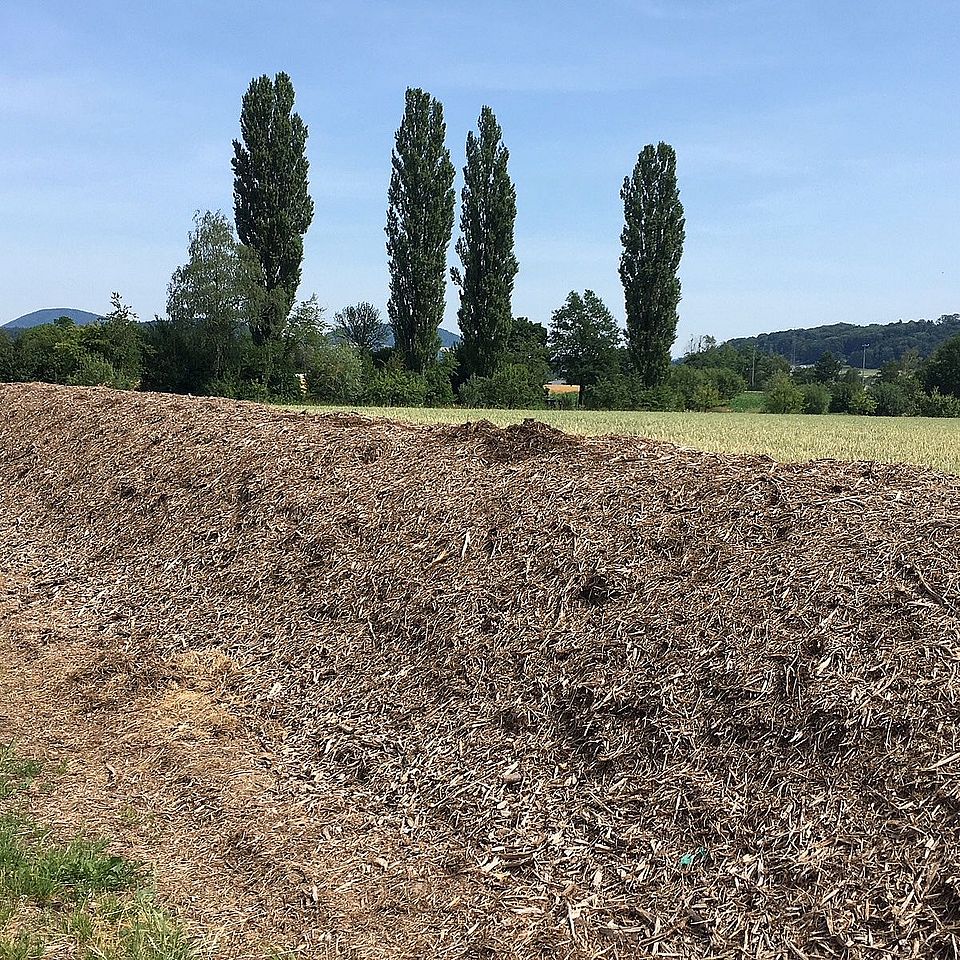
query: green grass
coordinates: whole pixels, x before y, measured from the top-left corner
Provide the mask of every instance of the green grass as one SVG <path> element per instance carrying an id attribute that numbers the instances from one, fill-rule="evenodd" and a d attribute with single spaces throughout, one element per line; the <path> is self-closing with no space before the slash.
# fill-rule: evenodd
<path id="1" fill-rule="evenodd" d="M 44 904 L 66 892 L 78 896 L 99 891 L 112 891 L 126 889 L 134 885 L 137 879 L 133 867 L 121 858 L 106 852 L 108 842 L 104 840 L 93 841 L 77 838 L 64 845 L 53 844 L 48 834 L 33 827 L 21 815 L 9 814 L 0 819 L 0 897 L 12 898 L 27 897 Z"/>
<path id="2" fill-rule="evenodd" d="M 960 419 L 895 418 L 844 416 L 770 415 L 746 412 L 697 413 L 684 412 L 594 411 L 386 408 L 349 407 L 345 408 L 291 406 L 286 408 L 321 413 L 349 410 L 371 417 L 387 417 L 415 423 L 459 423 L 469 420 L 487 419 L 502 427 L 532 417 L 571 433 L 637 435 L 713 452 L 764 454 L 783 462 L 799 462 L 817 459 L 860 460 L 915 464 L 960 475 Z"/>
<path id="3" fill-rule="evenodd" d="M 0 745 L 0 800 L 26 789 L 41 772 L 41 766 L 37 761 L 18 757 L 8 745 Z"/>
<path id="4" fill-rule="evenodd" d="M 41 772 L 40 764 L 18 756 L 7 746 L 0 750 L 0 798 L 7 800 L 0 822 L 0 960 L 34 960 L 54 956 L 81 957 L 85 960 L 193 960 L 196 952 L 181 926 L 156 903 L 140 869 L 110 851 L 108 841 L 77 838 L 58 843 L 49 832 L 33 821 L 16 802 Z"/>
<path id="5" fill-rule="evenodd" d="M 764 400 L 764 394 L 760 391 L 745 391 L 732 399 L 729 403 L 730 411 L 741 413 L 760 412 L 763 406 Z"/>

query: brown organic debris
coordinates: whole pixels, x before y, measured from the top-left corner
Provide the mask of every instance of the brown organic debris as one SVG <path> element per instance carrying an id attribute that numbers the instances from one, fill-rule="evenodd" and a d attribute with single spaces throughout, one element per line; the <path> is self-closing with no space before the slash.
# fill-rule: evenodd
<path id="1" fill-rule="evenodd" d="M 353 416 L 308 417 L 235 402 L 23 385 L 0 387 L 0 563 L 11 584 L 8 623 L 38 604 L 67 612 L 83 636 L 73 681 L 108 704 L 143 702 L 142 723 L 166 754 L 256 735 L 275 781 L 268 804 L 249 771 L 243 782 L 251 814 L 236 856 L 292 858 L 270 881 L 272 891 L 300 887 L 296 904 L 275 892 L 260 903 L 287 941 L 312 954 L 375 957 L 957 957 L 960 944 L 960 480 L 911 467 L 823 462 L 784 466 L 762 457 L 711 455 L 628 438 L 575 439 L 531 421 L 504 431 L 485 423 L 423 428 Z M 181 790 L 206 782 L 195 770 Z"/>

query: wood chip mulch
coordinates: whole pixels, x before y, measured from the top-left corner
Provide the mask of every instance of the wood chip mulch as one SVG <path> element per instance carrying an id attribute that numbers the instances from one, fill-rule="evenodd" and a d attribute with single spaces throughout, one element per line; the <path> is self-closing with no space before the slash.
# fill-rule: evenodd
<path id="1" fill-rule="evenodd" d="M 0 544 L 6 565 L 95 624 L 101 649 L 145 665 L 213 650 L 239 667 L 238 696 L 275 757 L 289 802 L 320 812 L 335 798 L 396 848 L 348 849 L 358 871 L 390 871 L 402 856 L 413 906 L 431 921 L 381 955 L 414 957 L 957 958 L 960 943 L 960 480 L 913 467 L 824 461 L 783 466 L 767 458 L 706 454 L 634 438 L 571 438 L 544 425 L 421 427 L 349 415 L 309 416 L 235 402 L 32 385 L 0 386 Z M 357 956 L 377 956 L 369 929 L 355 937 Z M 385 897 L 378 919 L 387 930 L 399 903 Z M 449 903 L 420 889 L 421 881 L 458 893 Z"/>

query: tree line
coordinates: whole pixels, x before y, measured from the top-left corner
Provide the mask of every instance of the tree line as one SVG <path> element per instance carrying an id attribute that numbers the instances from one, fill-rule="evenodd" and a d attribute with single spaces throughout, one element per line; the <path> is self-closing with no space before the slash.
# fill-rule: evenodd
<path id="1" fill-rule="evenodd" d="M 614 396 L 621 402 L 664 387 L 670 377 L 670 350 L 676 337 L 684 227 L 673 148 L 664 143 L 644 147 L 621 188 L 624 213 L 620 267 L 628 323 L 624 332 L 594 292 L 571 292 L 552 315 L 549 328 L 513 314 L 513 288 L 519 269 L 514 240 L 518 200 L 502 130 L 491 107 L 482 106 L 475 131 L 467 133 L 459 210 L 458 265 L 447 271 L 456 211 L 455 169 L 449 151 L 442 103 L 425 90 L 408 88 L 392 154 L 385 227 L 390 286 L 385 321 L 368 301 L 344 307 L 328 321 L 315 296 L 299 300 L 305 236 L 316 214 L 309 190 L 308 128 L 295 109 L 295 92 L 288 74 L 255 77 L 242 98 L 239 137 L 233 144 L 233 222 L 219 210 L 198 213 L 189 236 L 186 262 L 175 271 L 168 286 L 165 314 L 141 326 L 137 355 L 119 358 L 96 347 L 117 325 L 104 322 L 98 334 L 71 329 L 65 320 L 53 331 L 21 334 L 15 344 L 0 336 L 0 376 L 35 377 L 257 399 L 296 399 L 305 381 L 310 398 L 322 402 L 465 404 L 541 406 L 545 403 L 544 382 L 556 376 L 582 385 L 584 401 L 596 405 Z M 438 330 L 444 314 L 448 275 L 457 289 L 461 341 L 453 350 L 441 350 Z M 44 348 L 60 357 L 34 362 Z M 72 350 L 76 363 L 63 359 Z"/>
<path id="2" fill-rule="evenodd" d="M 442 103 L 422 89 L 408 89 L 391 156 L 385 229 L 389 284 L 386 318 L 367 300 L 343 307 L 328 320 L 315 295 L 299 299 L 305 237 L 314 220 L 306 148 L 309 132 L 298 112 L 289 75 L 255 77 L 242 98 L 238 139 L 233 142 L 233 220 L 217 210 L 196 213 L 184 262 L 169 279 L 165 314 L 143 324 L 116 293 L 109 313 L 93 327 L 76 327 L 68 318 L 9 337 L 0 330 L 0 380 L 41 380 L 266 400 L 312 400 L 319 403 L 537 408 L 548 403 L 544 385 L 554 377 L 582 387 L 579 397 L 563 394 L 553 401 L 607 409 L 717 409 L 748 389 L 764 392 L 763 408 L 771 412 L 834 412 L 947 415 L 960 414 L 960 338 L 947 343 L 927 362 L 915 350 L 890 360 L 870 385 L 827 350 L 814 370 L 796 369 L 773 345 L 812 331 L 793 331 L 719 345 L 710 337 L 691 347 L 680 363 L 671 363 L 681 291 L 678 273 L 686 230 L 674 149 L 664 142 L 644 146 L 620 189 L 623 212 L 619 273 L 624 290 L 625 330 L 594 291 L 571 291 L 544 325 L 513 313 L 512 296 L 519 267 L 514 240 L 518 201 L 502 129 L 491 107 L 484 106 L 467 138 L 459 207 L 458 265 L 447 269 L 457 208 L 455 179 Z M 443 350 L 438 332 L 445 311 L 448 275 L 457 291 L 461 342 Z M 935 326 L 942 340 L 951 317 L 938 325 L 895 324 L 910 338 Z M 849 338 L 852 332 L 843 326 L 819 331 Z"/>
<path id="3" fill-rule="evenodd" d="M 960 335 L 941 344 L 928 359 L 923 359 L 915 349 L 865 375 L 862 368 L 848 366 L 840 356 L 825 351 L 814 365 L 796 366 L 777 353 L 760 353 L 756 348 L 745 348 L 733 340 L 720 345 L 710 336 L 691 343 L 677 369 L 692 368 L 709 377 L 716 383 L 725 383 L 727 393 L 749 403 L 749 409 L 767 413 L 842 414 L 893 416 L 960 417 Z M 752 387 L 754 393 L 743 393 Z"/>
<path id="4" fill-rule="evenodd" d="M 828 351 L 811 367 L 797 367 L 791 373 L 780 370 L 766 382 L 763 411 L 773 413 L 804 413 L 809 414 L 848 413 L 862 415 L 948 417 L 960 417 L 960 335 L 942 343 L 926 361 L 914 349 L 899 359 L 884 363 L 875 375 L 864 377 L 862 369 L 845 366 L 841 359 Z"/>

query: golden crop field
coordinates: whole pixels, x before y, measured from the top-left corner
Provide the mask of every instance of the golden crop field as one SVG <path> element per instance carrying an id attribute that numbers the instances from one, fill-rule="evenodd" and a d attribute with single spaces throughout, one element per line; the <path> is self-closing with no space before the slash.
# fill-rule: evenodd
<path id="1" fill-rule="evenodd" d="M 591 435 L 609 434 L 636 435 L 710 451 L 765 454 L 786 463 L 816 459 L 857 460 L 912 463 L 960 475 L 960 420 L 946 419 L 865 417 L 841 415 L 774 415 L 726 412 L 712 413 L 676 412 L 525 410 L 440 408 L 318 407 L 296 406 L 288 408 L 320 413 L 349 409 L 366 416 L 391 418 L 418 423 L 457 423 L 484 418 L 502 427 L 532 417 L 568 432 Z"/>

